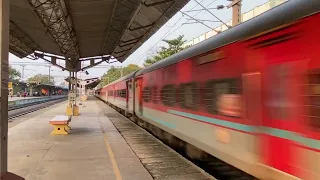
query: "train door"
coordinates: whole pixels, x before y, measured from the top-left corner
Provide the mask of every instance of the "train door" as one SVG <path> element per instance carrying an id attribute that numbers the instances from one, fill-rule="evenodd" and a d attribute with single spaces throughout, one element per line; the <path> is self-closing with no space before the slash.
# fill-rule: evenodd
<path id="1" fill-rule="evenodd" d="M 129 108 L 129 104 L 130 92 L 129 85 L 131 80 L 127 80 L 129 81 L 126 81 L 126 108 L 128 109 Z"/>
<path id="2" fill-rule="evenodd" d="M 263 116 L 262 120 L 263 132 L 261 139 L 262 156 L 264 163 L 270 167 L 292 175 L 297 175 L 298 169 L 296 166 L 300 163 L 297 162 L 298 157 L 295 146 L 296 146 L 296 142 L 291 137 L 291 135 L 299 131 L 299 108 L 298 108 L 300 93 L 299 79 L 303 65 L 298 62 L 285 62 L 284 64 L 282 59 L 281 63 L 267 63 L 263 78 Z"/>
<path id="3" fill-rule="evenodd" d="M 242 86 L 244 98 L 243 109 L 244 109 L 243 114 L 243 118 L 247 120 L 249 124 L 250 124 L 257 128 L 258 127 L 262 124 L 262 114 L 261 93 L 261 73 L 259 72 L 253 72 L 251 73 L 243 74 L 242 79 Z M 248 147 L 250 152 L 258 159 L 259 159 L 259 153 L 260 149 L 259 142 L 259 137 L 255 136 L 250 143 L 251 145 L 252 146 Z"/>
<path id="4" fill-rule="evenodd" d="M 115 85 L 112 85 L 111 87 L 113 92 L 112 103 L 113 104 L 115 105 L 116 94 Z"/>
<path id="5" fill-rule="evenodd" d="M 105 88 L 105 99 L 108 103 L 109 95 L 109 90 L 108 89 L 110 88 Z"/>
<path id="6" fill-rule="evenodd" d="M 243 92 L 245 96 L 244 103 L 244 107 L 245 111 L 244 113 L 245 119 L 247 119 L 249 123 L 256 126 L 261 125 L 261 115 L 262 117 L 261 110 L 261 73 L 259 72 L 255 72 L 251 73 L 243 74 Z"/>
<path id="7" fill-rule="evenodd" d="M 134 103 L 134 88 L 133 79 L 131 79 L 128 83 L 128 106 L 129 112 L 132 112 L 134 107 L 132 106 L 134 106 L 133 101 Z"/>
<path id="8" fill-rule="evenodd" d="M 138 77 L 136 78 L 135 87 L 135 111 L 137 114 L 138 115 L 142 115 L 143 105 L 143 93 L 142 95 L 143 89 L 143 79 L 142 77 Z"/>

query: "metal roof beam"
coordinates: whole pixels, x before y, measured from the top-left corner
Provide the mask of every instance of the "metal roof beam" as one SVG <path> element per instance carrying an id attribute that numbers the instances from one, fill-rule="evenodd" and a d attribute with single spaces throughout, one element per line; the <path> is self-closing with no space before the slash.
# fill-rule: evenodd
<path id="1" fill-rule="evenodd" d="M 136 49 L 136 45 L 139 44 L 139 41 L 143 40 L 146 34 L 152 32 L 152 27 L 157 25 L 157 23 L 161 22 L 161 21 L 167 12 L 169 12 L 172 7 L 174 7 L 174 4 L 181 0 L 164 0 L 156 2 L 146 3 L 146 0 L 141 0 L 141 2 L 131 17 L 131 19 L 127 27 L 121 35 L 120 39 L 114 44 L 118 44 L 116 46 L 112 47 L 111 51 L 112 53 L 111 55 L 115 54 L 114 52 L 116 48 L 121 48 L 127 46 L 132 45 L 131 49 L 120 56 L 115 56 L 121 63 L 128 55 L 131 52 Z M 139 14 L 142 13 L 142 15 L 144 10 L 145 12 L 147 7 L 148 10 L 150 7 L 150 11 L 152 11 L 157 10 L 155 6 L 159 6 L 160 5 L 166 7 L 166 10 L 163 11 L 166 13 L 161 13 L 161 14 L 158 19 L 150 21 L 147 25 L 143 24 L 138 27 L 134 27 L 133 25 L 135 25 L 139 24 L 139 19 L 137 18 L 140 18 Z M 140 38 L 135 42 L 124 44 L 120 42 L 128 35 L 135 36 L 129 32 L 139 30 Z M 142 8 L 143 6 L 146 7 L 146 8 Z M 163 5 L 166 4 L 165 6 Z"/>
<path id="2" fill-rule="evenodd" d="M 109 57 L 103 57 L 101 61 L 94 63 L 82 68 L 81 71 L 83 71 L 87 69 L 98 65 L 102 63 L 102 62 L 106 62 L 110 60 L 111 56 L 107 56 Z"/>
<path id="3" fill-rule="evenodd" d="M 80 52 L 78 43 L 74 29 L 71 16 L 68 11 L 66 4 L 63 0 L 48 0 L 44 2 L 41 0 L 29 0 L 29 3 L 33 11 L 39 19 L 44 27 L 49 33 L 59 48 L 61 53 L 66 57 L 76 59 L 80 59 Z"/>
<path id="4" fill-rule="evenodd" d="M 128 43 L 128 42 L 140 40 L 143 36 L 139 36 L 141 37 L 130 39 L 125 41 L 121 41 L 121 43 Z"/>
<path id="5" fill-rule="evenodd" d="M 10 51 L 14 54 L 18 56 L 19 58 L 23 58 L 33 53 L 36 49 L 41 50 L 41 48 L 23 31 L 12 21 L 10 21 L 10 38 L 9 36 L 10 44 Z"/>
<path id="6" fill-rule="evenodd" d="M 34 52 L 34 54 L 35 58 L 39 58 L 44 60 L 52 64 L 53 65 L 58 67 L 62 69 L 63 70 L 70 70 L 68 71 L 72 70 L 68 68 L 52 62 L 55 61 L 58 59 L 64 60 L 67 61 L 66 59 L 56 56 L 49 55 L 42 53 Z M 47 57 L 51 58 L 51 60 L 44 58 Z"/>
<path id="7" fill-rule="evenodd" d="M 17 38 L 11 34 L 10 33 L 9 42 L 10 40 L 9 49 L 13 51 L 16 56 L 17 54 L 19 58 L 22 58 L 33 52 L 32 49 L 31 49 L 21 41 Z"/>
<path id="8" fill-rule="evenodd" d="M 110 54 L 116 48 L 117 44 L 121 41 L 126 29 L 129 28 L 133 20 L 133 17 L 138 13 L 140 9 L 142 4 L 145 0 L 125 0 L 121 1 L 117 1 L 115 5 L 113 15 L 108 31 L 106 38 L 104 42 L 104 45 L 101 51 L 101 54 Z M 119 25 L 118 23 L 117 25 L 117 19 L 118 19 L 121 18 L 123 22 Z"/>
<path id="9" fill-rule="evenodd" d="M 152 3 L 148 3 L 144 2 L 143 4 L 147 7 L 149 7 L 156 6 L 161 4 L 171 2 L 176 0 L 164 0 L 162 1 Z"/>
<path id="10" fill-rule="evenodd" d="M 125 54 L 124 54 L 120 56 L 114 56 L 115 58 L 119 58 L 125 56 Z"/>
<path id="11" fill-rule="evenodd" d="M 143 29 L 150 27 L 151 27 L 155 24 L 153 23 L 143 26 L 140 26 L 135 28 L 131 28 L 130 26 L 129 30 L 132 31 Z"/>
<path id="12" fill-rule="evenodd" d="M 117 54 L 122 53 L 128 51 L 132 49 L 132 47 L 121 51 L 114 52 L 114 54 Z"/>
<path id="13" fill-rule="evenodd" d="M 119 47 L 122 47 L 120 48 L 125 47 L 136 43 L 140 40 L 136 40 L 136 41 L 130 43 L 124 44 L 120 44 Z"/>

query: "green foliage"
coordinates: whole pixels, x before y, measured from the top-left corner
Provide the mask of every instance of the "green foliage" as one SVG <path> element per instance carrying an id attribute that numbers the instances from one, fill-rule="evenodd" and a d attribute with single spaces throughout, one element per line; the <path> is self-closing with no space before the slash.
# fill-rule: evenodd
<path id="1" fill-rule="evenodd" d="M 50 80 L 49 82 L 49 77 L 48 75 L 38 74 L 34 76 L 27 79 L 29 80 L 26 81 L 30 82 L 34 82 L 43 84 L 54 85 L 54 77 L 52 77 L 51 75 Z"/>
<path id="2" fill-rule="evenodd" d="M 181 35 L 176 38 L 171 40 L 163 40 L 167 45 L 169 47 L 166 47 L 162 46 L 160 51 L 154 56 L 146 59 L 145 63 L 144 64 L 145 67 L 149 66 L 155 63 L 172 55 L 179 52 L 184 49 L 183 44 L 187 41 L 183 40 L 184 36 L 182 35 Z"/>
<path id="3" fill-rule="evenodd" d="M 15 82 L 19 81 L 19 80 L 21 77 L 21 73 L 17 70 L 11 66 L 9 66 L 9 82 Z"/>
<path id="4" fill-rule="evenodd" d="M 112 82 L 120 78 L 121 76 L 121 71 L 123 76 L 124 76 L 141 69 L 142 68 L 137 65 L 133 64 L 129 64 L 129 65 L 121 69 L 122 68 L 111 67 L 101 78 L 102 81 L 101 82 L 98 87 L 102 87 L 107 84 Z"/>
<path id="5" fill-rule="evenodd" d="M 138 70 L 143 69 L 137 65 L 133 64 L 129 64 L 128 66 L 124 67 L 122 71 L 123 71 L 123 76 L 127 75 Z"/>
<path id="6" fill-rule="evenodd" d="M 146 67 L 172 55 L 179 52 L 184 49 L 183 44 L 187 41 L 183 40 L 184 37 L 185 36 L 181 35 L 176 38 L 171 40 L 162 40 L 166 43 L 166 47 L 162 46 L 160 51 L 154 56 L 149 58 L 145 61 L 144 66 Z M 120 78 L 121 76 L 121 68 L 119 68 L 111 67 L 101 78 L 101 82 L 98 86 L 98 88 L 100 88 L 107 84 L 112 82 Z M 133 64 L 129 64 L 128 66 L 123 68 L 122 70 L 123 76 L 124 76 L 133 72 L 141 69 L 142 68 L 138 66 Z"/>
<path id="7" fill-rule="evenodd" d="M 22 92 L 21 86 L 14 84 L 13 87 L 13 93 L 16 94 L 18 92 Z"/>

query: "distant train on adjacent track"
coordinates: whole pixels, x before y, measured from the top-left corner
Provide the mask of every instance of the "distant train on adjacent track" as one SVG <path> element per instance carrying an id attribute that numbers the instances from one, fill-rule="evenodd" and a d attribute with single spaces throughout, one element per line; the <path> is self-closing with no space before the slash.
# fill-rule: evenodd
<path id="1" fill-rule="evenodd" d="M 181 146 L 181 141 L 185 142 L 183 146 L 188 155 L 197 159 L 205 158 L 206 153 L 211 155 L 259 179 L 274 179 L 287 180 L 296 179 L 319 180 L 320 176 L 320 33 L 320 0 L 291 0 L 259 16 L 230 29 L 141 70 L 126 76 L 96 91 L 96 96 L 115 107 L 136 122 L 144 126 L 158 136 L 176 146 Z"/>

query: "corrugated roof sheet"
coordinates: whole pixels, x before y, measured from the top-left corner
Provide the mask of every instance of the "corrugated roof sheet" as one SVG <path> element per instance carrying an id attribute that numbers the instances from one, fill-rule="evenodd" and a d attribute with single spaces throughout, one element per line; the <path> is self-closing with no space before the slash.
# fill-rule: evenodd
<path id="1" fill-rule="evenodd" d="M 10 20 L 12 24 L 10 26 L 10 51 L 14 54 L 22 58 L 36 50 L 65 57 L 77 53 L 80 58 L 107 55 L 112 55 L 122 62 L 141 45 L 190 0 L 58 0 L 54 1 L 38 0 L 10 0 Z M 67 49 L 72 45 L 77 47 L 74 49 Z"/>

